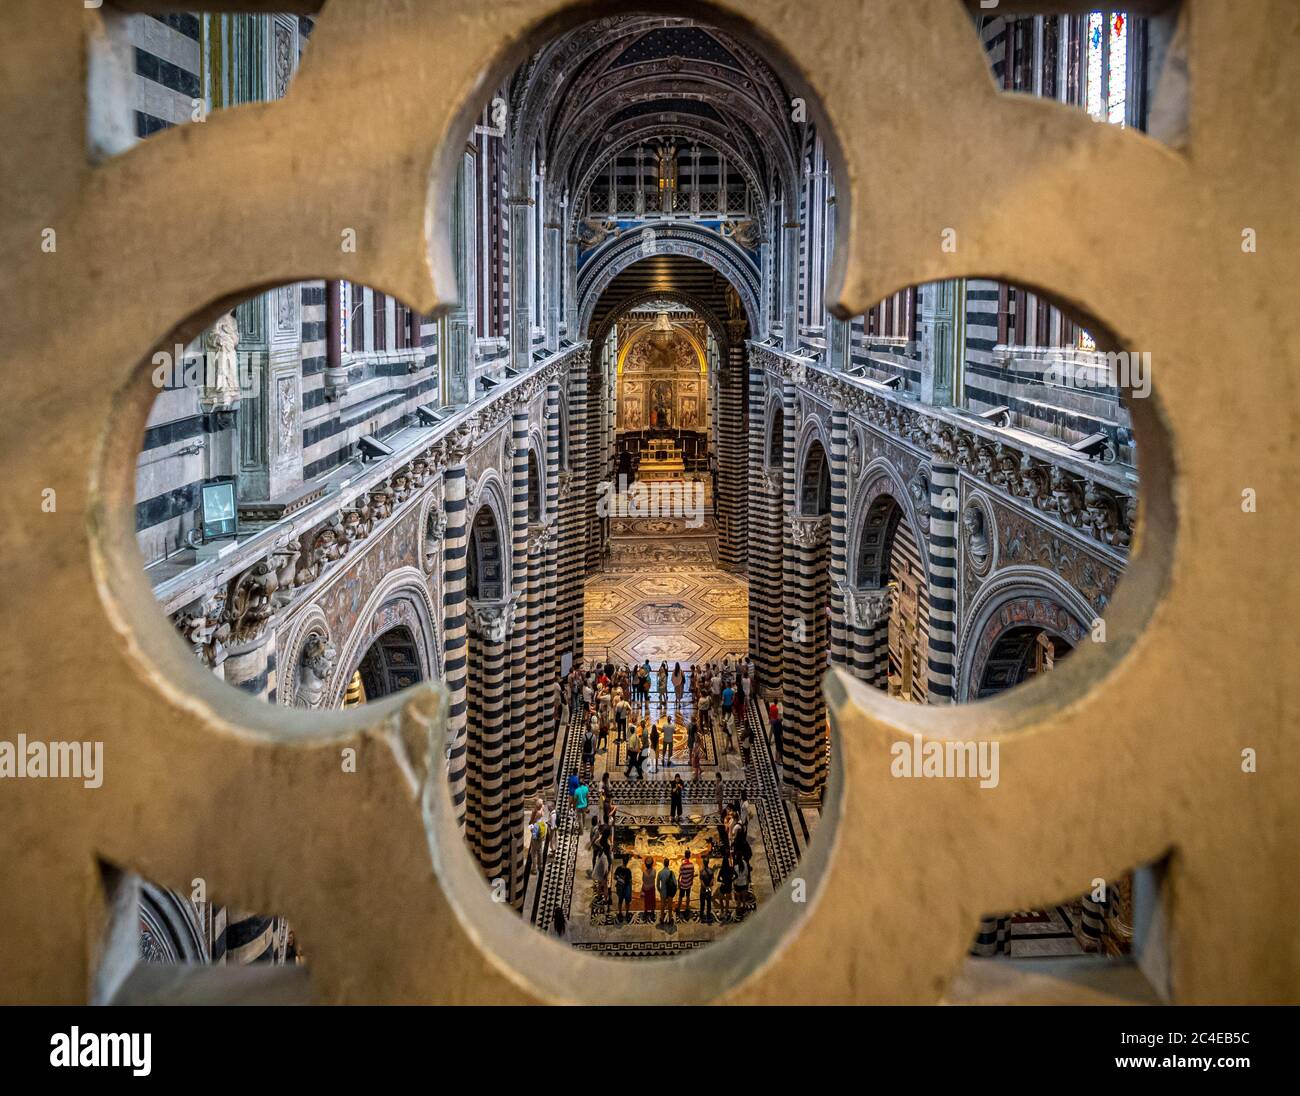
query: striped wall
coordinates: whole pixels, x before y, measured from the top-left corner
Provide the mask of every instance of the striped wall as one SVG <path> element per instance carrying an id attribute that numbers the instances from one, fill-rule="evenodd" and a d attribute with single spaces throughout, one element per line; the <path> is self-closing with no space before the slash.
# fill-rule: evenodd
<path id="1" fill-rule="evenodd" d="M 560 440 L 560 384 L 552 380 L 547 386 L 545 409 L 546 448 L 544 473 L 545 479 L 545 517 L 552 525 L 545 540 L 543 575 L 543 607 L 542 626 L 544 638 L 542 713 L 542 735 L 540 757 L 550 760 L 554 755 L 558 729 L 551 707 L 551 683 L 560 673 L 559 661 L 560 643 L 558 632 L 560 614 L 558 604 L 558 539 Z M 535 760 L 528 770 L 525 792 L 526 796 L 535 796 L 541 793 L 549 772 Z"/>
<path id="2" fill-rule="evenodd" d="M 829 587 L 831 612 L 829 658 L 834 665 L 844 666 L 848 661 L 845 591 L 848 581 L 847 554 L 848 530 L 848 412 L 838 408 L 831 412 L 831 451 L 829 455 L 831 486 L 830 557 Z"/>
<path id="3" fill-rule="evenodd" d="M 467 672 L 466 789 L 465 836 L 489 880 L 510 879 L 511 801 L 509 787 L 513 769 L 513 747 L 507 703 L 507 657 L 508 639 L 505 633 L 507 609 L 501 604 L 471 603 L 468 615 Z"/>
<path id="4" fill-rule="evenodd" d="M 783 651 L 782 609 L 782 525 L 783 485 L 780 468 L 768 469 L 767 432 L 776 425 L 769 424 L 766 373 L 757 363 L 751 362 L 749 377 L 750 386 L 748 508 L 749 547 L 748 558 L 749 590 L 749 646 L 754 659 L 760 689 L 767 695 L 774 695 L 781 687 Z"/>
<path id="5" fill-rule="evenodd" d="M 955 672 L 956 628 L 957 524 L 959 514 L 956 506 L 958 473 L 955 466 L 935 461 L 930 470 L 929 603 L 928 699 L 931 704 L 955 703 L 954 676 Z"/>
<path id="6" fill-rule="evenodd" d="M 743 569 L 747 558 L 748 528 L 746 498 L 746 439 L 747 353 L 742 331 L 732 332 L 730 342 L 725 351 L 727 367 L 719 373 L 717 420 L 715 440 L 718 464 L 718 498 L 714 501 L 719 527 L 718 551 L 721 564 L 726 568 Z"/>
<path id="7" fill-rule="evenodd" d="M 466 760 L 467 699 L 466 688 L 467 656 L 466 585 L 467 533 L 465 452 L 457 451 L 448 454 L 452 461 L 444 472 L 443 508 L 448 518 L 443 543 L 444 576 L 443 585 L 444 678 L 449 702 L 446 736 L 448 745 L 448 774 L 453 804 L 459 822 L 464 823 L 466 811 Z"/>
<path id="8" fill-rule="evenodd" d="M 587 417 L 588 351 L 584 350 L 574 357 L 567 379 L 568 430 L 566 439 L 568 462 L 568 487 L 561 500 L 558 567 L 559 602 L 558 653 L 561 659 L 567 653 L 575 663 L 582 659 L 583 613 L 583 584 L 586 572 L 587 458 Z"/>
<path id="9" fill-rule="evenodd" d="M 535 657 L 530 651 L 535 608 L 529 549 L 529 412 L 526 404 L 516 404 L 511 423 L 511 569 L 510 590 L 515 606 L 509 644 L 510 674 L 508 727 L 506 737 L 509 743 L 509 775 L 502 789 L 504 822 L 513 827 L 522 814 L 527 742 L 536 740 L 536 712 L 537 690 Z M 522 870 L 522 842 L 518 842 L 517 856 L 509 865 L 512 898 L 519 890 L 517 876 Z"/>

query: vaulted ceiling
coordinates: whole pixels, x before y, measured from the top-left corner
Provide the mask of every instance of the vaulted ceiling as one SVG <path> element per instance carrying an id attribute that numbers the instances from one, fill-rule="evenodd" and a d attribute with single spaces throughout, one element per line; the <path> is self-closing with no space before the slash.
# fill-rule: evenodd
<path id="1" fill-rule="evenodd" d="M 628 146 L 661 138 L 705 142 L 725 154 L 762 198 L 795 188 L 799 134 L 791 116 L 791 96 L 770 65 L 751 48 L 723 31 L 683 18 L 621 17 L 595 21 L 564 34 L 537 52 L 517 73 L 511 88 L 512 108 L 521 120 L 512 162 L 521 173 L 532 160 L 533 148 L 548 168 L 548 218 L 559 220 L 559 202 L 567 195 L 569 216 L 575 218 L 588 189 L 610 157 Z"/>

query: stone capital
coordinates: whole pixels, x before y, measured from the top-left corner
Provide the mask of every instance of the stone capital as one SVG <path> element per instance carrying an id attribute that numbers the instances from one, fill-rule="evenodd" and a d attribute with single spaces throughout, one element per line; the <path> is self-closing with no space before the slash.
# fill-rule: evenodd
<path id="1" fill-rule="evenodd" d="M 792 513 L 787 515 L 787 523 L 791 538 L 796 547 L 804 549 L 812 549 L 829 541 L 830 531 L 830 515 L 806 516 Z"/>
<path id="2" fill-rule="evenodd" d="M 517 593 L 506 599 L 495 601 L 467 601 L 466 624 L 471 633 L 489 643 L 503 643 L 513 629 L 518 599 Z"/>

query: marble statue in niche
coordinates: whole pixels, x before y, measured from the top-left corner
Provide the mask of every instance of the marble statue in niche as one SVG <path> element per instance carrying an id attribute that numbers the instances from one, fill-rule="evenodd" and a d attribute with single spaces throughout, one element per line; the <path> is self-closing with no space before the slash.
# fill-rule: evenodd
<path id="1" fill-rule="evenodd" d="M 987 567 L 990 556 L 990 544 L 987 529 L 987 521 L 984 513 L 977 505 L 968 505 L 962 515 L 963 530 L 968 555 L 977 571 L 982 571 Z"/>
<path id="2" fill-rule="evenodd" d="M 227 409 L 237 404 L 240 398 L 240 388 L 237 349 L 240 338 L 239 324 L 233 311 L 222 315 L 206 334 L 204 340 L 207 357 L 201 401 L 206 411 Z"/>
<path id="3" fill-rule="evenodd" d="M 299 665 L 297 699 L 299 705 L 314 708 L 320 704 L 325 694 L 326 687 L 336 659 L 337 653 L 327 636 L 314 630 L 304 643 Z"/>

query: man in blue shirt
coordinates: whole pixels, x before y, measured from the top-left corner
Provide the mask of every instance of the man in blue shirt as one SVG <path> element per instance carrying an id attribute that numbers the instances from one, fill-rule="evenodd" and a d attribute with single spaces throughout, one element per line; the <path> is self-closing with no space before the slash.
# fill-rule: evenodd
<path id="1" fill-rule="evenodd" d="M 579 781 L 578 785 L 573 792 L 573 799 L 578 822 L 578 830 L 579 836 L 586 827 L 588 804 L 589 790 L 585 782 Z"/>

